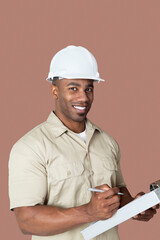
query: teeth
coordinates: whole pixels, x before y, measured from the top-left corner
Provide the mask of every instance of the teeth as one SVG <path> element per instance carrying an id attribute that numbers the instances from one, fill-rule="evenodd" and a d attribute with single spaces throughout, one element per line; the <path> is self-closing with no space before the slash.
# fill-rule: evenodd
<path id="1" fill-rule="evenodd" d="M 75 106 L 74 106 L 74 108 L 79 110 L 83 110 L 87 107 Z"/>

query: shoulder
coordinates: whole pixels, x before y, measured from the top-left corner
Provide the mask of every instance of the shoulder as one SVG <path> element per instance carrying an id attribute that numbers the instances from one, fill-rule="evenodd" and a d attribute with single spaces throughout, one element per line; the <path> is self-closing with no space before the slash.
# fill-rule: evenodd
<path id="1" fill-rule="evenodd" d="M 115 138 L 112 136 L 107 132 L 101 129 L 101 132 L 102 136 L 104 139 L 105 140 L 108 142 L 114 147 L 118 150 L 119 148 L 119 146 Z"/>
<path id="2" fill-rule="evenodd" d="M 35 142 L 39 142 L 43 136 L 43 134 L 44 136 L 43 131 L 44 126 L 45 128 L 46 122 L 43 122 L 32 129 L 19 139 L 13 146 L 13 148 L 22 143 L 26 144 L 27 145 L 31 145 L 33 146 Z"/>
<path id="3" fill-rule="evenodd" d="M 49 136 L 48 135 L 49 131 L 47 122 L 46 121 L 38 125 L 32 129 L 23 136 L 13 145 L 11 150 L 10 152 L 10 156 L 24 155 L 32 155 L 36 156 L 40 158 L 43 158 L 45 154 L 45 144 Z"/>
<path id="4" fill-rule="evenodd" d="M 113 143 L 117 144 L 116 140 L 107 132 L 105 131 L 97 125 L 95 124 L 91 121 L 87 119 L 87 124 L 90 128 L 90 125 L 93 129 L 97 130 L 98 133 L 99 131 L 100 136 L 106 138 L 106 140 L 111 141 Z"/>
<path id="5" fill-rule="evenodd" d="M 109 133 L 105 131 L 101 128 L 95 124 L 88 120 L 89 122 L 95 130 L 95 136 L 97 140 L 98 141 L 99 141 L 104 145 L 110 146 L 110 147 L 115 154 L 118 155 L 116 154 L 120 151 L 118 142 L 116 141 L 114 137 L 112 137 Z"/>

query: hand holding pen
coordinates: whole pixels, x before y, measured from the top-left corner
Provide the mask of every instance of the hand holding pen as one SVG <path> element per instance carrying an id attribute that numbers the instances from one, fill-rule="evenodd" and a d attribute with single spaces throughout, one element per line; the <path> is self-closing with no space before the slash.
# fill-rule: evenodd
<path id="1" fill-rule="evenodd" d="M 88 210 L 87 210 L 93 221 L 102 220 L 108 219 L 109 218 L 113 216 L 119 208 L 120 204 L 120 193 L 118 188 L 116 187 L 114 188 L 110 188 L 107 184 L 103 184 L 105 185 L 98 186 L 95 188 L 88 189 L 88 190 L 93 192 L 92 195 L 91 200 L 88 204 Z"/>

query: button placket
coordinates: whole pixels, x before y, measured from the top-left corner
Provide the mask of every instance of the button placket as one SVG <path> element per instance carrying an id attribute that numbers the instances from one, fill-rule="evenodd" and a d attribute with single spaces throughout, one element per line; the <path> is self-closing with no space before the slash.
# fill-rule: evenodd
<path id="1" fill-rule="evenodd" d="M 89 182 L 88 188 L 91 187 L 93 182 L 92 181 L 93 170 L 92 170 L 89 154 L 88 150 L 86 153 L 85 164 L 86 174 L 86 178 L 88 178 L 88 184 Z"/>

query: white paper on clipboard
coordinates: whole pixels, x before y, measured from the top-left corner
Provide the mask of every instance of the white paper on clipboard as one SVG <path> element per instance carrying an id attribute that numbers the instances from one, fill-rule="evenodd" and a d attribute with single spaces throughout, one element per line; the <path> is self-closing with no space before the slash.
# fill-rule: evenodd
<path id="1" fill-rule="evenodd" d="M 148 193 L 131 202 L 118 210 L 112 217 L 108 219 L 103 221 L 99 221 L 91 225 L 82 231 L 81 232 L 85 240 L 89 240 L 97 236 L 106 231 L 119 224 L 142 212 L 160 203 L 160 187 L 156 189 L 155 190 Z"/>

